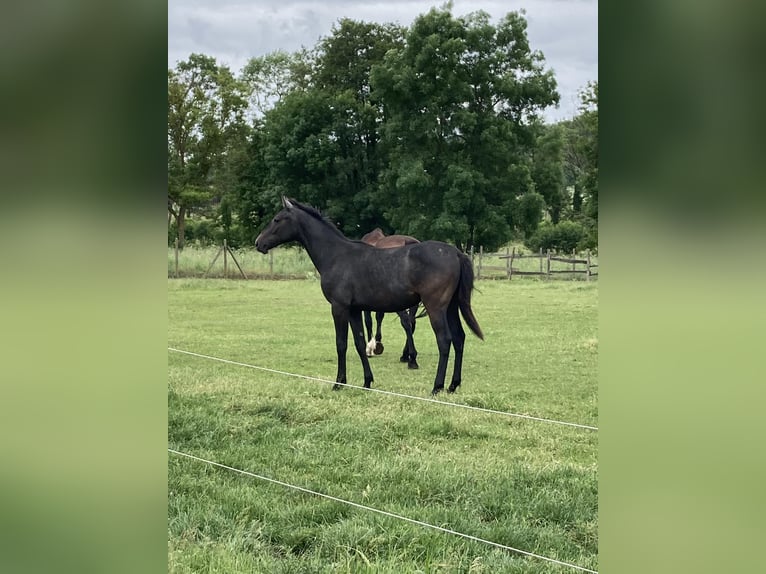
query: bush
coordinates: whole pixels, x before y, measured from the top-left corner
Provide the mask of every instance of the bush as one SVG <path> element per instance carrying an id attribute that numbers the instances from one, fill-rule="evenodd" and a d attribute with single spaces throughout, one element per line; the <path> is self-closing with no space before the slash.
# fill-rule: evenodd
<path id="1" fill-rule="evenodd" d="M 228 230 L 223 229 L 219 223 L 213 220 L 204 218 L 190 218 L 186 219 L 185 228 L 185 240 L 187 245 L 207 246 L 212 245 L 221 245 L 224 238 L 227 238 L 228 245 L 233 249 L 253 243 L 244 240 L 244 231 L 239 223 L 232 224 Z M 177 236 L 177 224 L 174 219 L 168 226 L 168 246 L 172 246 Z"/>
<path id="2" fill-rule="evenodd" d="M 531 250 L 536 251 L 542 248 L 543 252 L 549 250 L 559 252 L 570 253 L 574 250 L 583 248 L 585 241 L 588 237 L 587 231 L 582 224 L 570 221 L 564 221 L 554 225 L 548 222 L 541 224 L 537 231 L 530 237 L 526 244 Z"/>

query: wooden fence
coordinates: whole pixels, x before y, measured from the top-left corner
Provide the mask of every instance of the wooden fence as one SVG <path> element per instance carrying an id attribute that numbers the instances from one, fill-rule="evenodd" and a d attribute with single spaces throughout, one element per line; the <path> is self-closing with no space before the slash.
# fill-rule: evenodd
<path id="1" fill-rule="evenodd" d="M 218 277 L 265 278 L 303 278 L 314 275 L 314 268 L 308 256 L 284 259 L 289 253 L 283 253 L 279 266 L 275 265 L 273 249 L 269 251 L 267 267 L 262 254 L 256 254 L 256 260 L 252 259 L 250 250 L 239 250 L 236 256 L 225 239 L 215 252 L 208 250 L 204 256 L 212 259 L 192 258 L 179 265 L 179 248 L 176 241 L 169 260 L 168 277 L 209 277 L 215 266 L 222 262 L 223 274 L 218 269 L 212 274 Z M 516 248 L 506 248 L 504 252 L 486 253 L 481 246 L 477 252 L 472 246 L 468 252 L 473 265 L 476 279 L 511 279 L 515 276 L 537 276 L 549 279 L 554 276 L 582 276 L 587 281 L 598 276 L 598 263 L 594 261 L 590 251 L 579 255 L 573 251 L 569 257 L 547 251 L 535 253 L 524 253 Z M 232 269 L 230 262 L 237 268 Z"/>
<path id="2" fill-rule="evenodd" d="M 477 253 L 471 246 L 470 255 L 477 279 L 502 276 L 510 280 L 515 276 L 538 276 L 550 278 L 554 275 L 569 274 L 576 276 L 580 274 L 584 275 L 586 282 L 598 275 L 598 271 L 592 271 L 598 268 L 598 264 L 593 262 L 590 251 L 586 252 L 585 256 L 578 256 L 574 249 L 570 257 L 566 257 L 554 254 L 550 250 L 543 252 L 541 248 L 538 253 L 527 253 L 517 252 L 515 248 L 506 248 L 505 252 L 485 253 L 481 245 Z M 514 266 L 514 262 L 518 262 L 524 259 L 539 259 L 539 270 L 529 270 L 529 265 L 525 270 Z M 489 263 L 494 259 L 505 260 L 505 265 L 500 266 Z M 566 269 L 553 263 L 566 264 Z"/>

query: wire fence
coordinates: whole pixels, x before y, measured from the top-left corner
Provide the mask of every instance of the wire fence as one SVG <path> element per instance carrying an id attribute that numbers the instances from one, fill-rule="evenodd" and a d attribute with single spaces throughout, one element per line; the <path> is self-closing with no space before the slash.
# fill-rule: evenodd
<path id="1" fill-rule="evenodd" d="M 173 449 L 167 448 L 170 453 L 255 478 L 305 493 L 324 498 L 360 509 L 386 516 L 461 537 L 466 539 L 485 544 L 534 558 L 539 559 L 577 570 L 597 574 L 599 572 L 577 565 L 561 561 L 534 553 L 452 530 L 447 528 L 435 525 L 393 513 L 332 496 L 268 477 L 222 464 Z"/>
<path id="2" fill-rule="evenodd" d="M 363 387 L 357 385 L 345 384 L 343 388 L 352 388 L 411 400 L 415 400 L 442 405 L 500 415 L 584 429 L 598 432 L 598 427 L 577 423 L 556 420 L 524 414 L 490 409 L 459 403 L 450 402 L 429 398 L 403 394 L 381 389 Z M 335 385 L 335 381 L 268 368 L 221 358 L 175 348 L 168 347 L 169 351 L 234 365 L 303 379 L 321 383 Z"/>
<path id="3" fill-rule="evenodd" d="M 598 574 L 598 572 L 579 565 L 562 561 L 524 550 L 456 531 L 451 529 L 336 497 L 245 470 L 240 469 L 174 449 L 168 448 L 169 453 L 230 471 L 311 495 L 327 499 L 356 508 L 452 535 L 532 558 L 541 560 L 579 571 Z M 411 400 L 415 400 L 476 411 L 596 431 L 598 427 L 497 410 L 421 397 L 347 384 L 345 387 L 364 390 Z M 335 385 L 335 382 L 317 377 L 292 373 L 175 348 L 168 347 L 169 351 L 190 356 L 297 378 L 325 384 Z"/>

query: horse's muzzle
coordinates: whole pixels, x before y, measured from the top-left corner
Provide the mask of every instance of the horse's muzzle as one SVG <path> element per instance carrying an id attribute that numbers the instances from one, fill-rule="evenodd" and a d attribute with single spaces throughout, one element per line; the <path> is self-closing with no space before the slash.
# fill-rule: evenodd
<path id="1" fill-rule="evenodd" d="M 262 252 L 260 253 L 265 254 L 268 252 L 268 248 L 264 247 L 261 241 L 261 235 L 260 235 L 256 238 L 255 242 L 255 246 L 257 251 Z"/>

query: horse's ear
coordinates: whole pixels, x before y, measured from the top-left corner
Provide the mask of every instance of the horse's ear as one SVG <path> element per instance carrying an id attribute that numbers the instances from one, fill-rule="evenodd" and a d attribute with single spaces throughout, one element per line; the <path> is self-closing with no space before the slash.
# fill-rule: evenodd
<path id="1" fill-rule="evenodd" d="M 285 196 L 282 196 L 282 203 L 284 207 L 288 209 L 292 209 L 294 207 L 290 200 Z"/>

